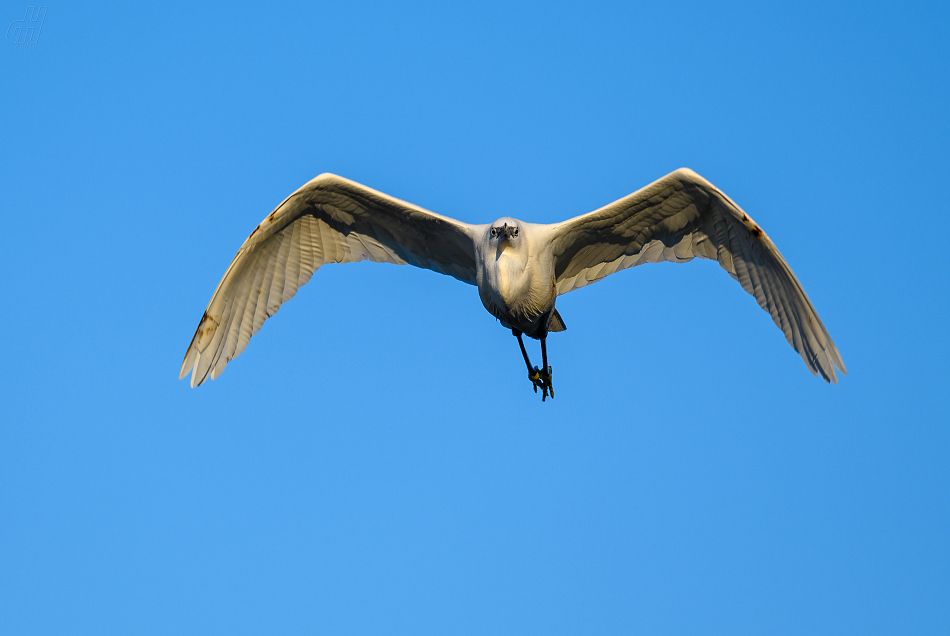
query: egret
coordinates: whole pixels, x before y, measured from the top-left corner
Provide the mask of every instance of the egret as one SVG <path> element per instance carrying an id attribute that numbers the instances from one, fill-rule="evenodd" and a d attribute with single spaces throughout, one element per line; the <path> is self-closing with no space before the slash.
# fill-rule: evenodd
<path id="1" fill-rule="evenodd" d="M 528 223 L 507 216 L 488 224 L 470 224 L 437 214 L 335 175 L 322 173 L 289 196 L 254 229 L 235 256 L 216 289 L 187 350 L 180 372 L 180 379 L 191 373 L 192 388 L 219 376 L 229 362 L 244 350 L 253 334 L 324 264 L 363 261 L 416 265 L 477 286 L 482 305 L 516 336 L 535 392 L 542 389 L 542 401 L 554 394 L 546 347 L 547 334 L 567 329 L 555 306 L 557 297 L 633 266 L 664 261 L 682 263 L 697 258 L 714 259 L 767 311 L 811 372 L 828 382 L 837 382 L 836 369 L 846 373 L 840 354 L 795 275 L 765 232 L 725 194 L 690 169 L 682 168 L 598 210 L 555 224 Z M 540 340 L 542 366 L 531 365 L 522 336 Z"/>

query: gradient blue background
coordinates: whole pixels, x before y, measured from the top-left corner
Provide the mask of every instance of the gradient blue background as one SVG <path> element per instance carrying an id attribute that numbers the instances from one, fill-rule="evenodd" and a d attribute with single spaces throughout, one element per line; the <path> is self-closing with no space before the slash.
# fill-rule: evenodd
<path id="1" fill-rule="evenodd" d="M 147 10 L 122 3 L 51 5 L 36 51 L 0 50 L 6 92 L 0 105 L 3 361 L 0 384 L 0 634 L 938 634 L 950 631 L 950 444 L 947 357 L 950 13 L 947 4 L 724 3 L 629 6 L 586 2 L 578 6 L 485 4 L 218 6 L 185 2 Z M 527 381 L 515 340 L 481 308 L 475 289 L 429 271 L 367 263 L 325 267 L 259 334 L 218 380 L 194 391 L 176 377 L 183 354 L 215 285 L 245 237 L 290 191 L 327 170 L 464 221 L 486 222 L 503 215 L 549 223 L 597 208 L 681 166 L 692 167 L 724 190 L 767 230 L 798 275 L 842 352 L 850 374 L 832 387 L 811 376 L 765 313 L 713 262 L 639 267 L 563 297 L 557 304 L 570 330 L 549 339 L 557 398 L 542 404 Z M 3 2 L 1 25 L 22 18 L 26 5 Z"/>

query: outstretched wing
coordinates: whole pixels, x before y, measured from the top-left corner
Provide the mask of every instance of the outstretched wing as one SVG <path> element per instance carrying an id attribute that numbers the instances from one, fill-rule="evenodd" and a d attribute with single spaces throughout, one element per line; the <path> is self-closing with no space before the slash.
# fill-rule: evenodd
<path id="1" fill-rule="evenodd" d="M 180 379 L 192 372 L 191 387 L 199 386 L 207 379 L 218 377 L 229 361 L 241 353 L 261 326 L 324 264 L 363 261 L 410 264 L 446 274 L 475 285 L 475 255 L 469 225 L 434 213 L 334 175 L 323 174 L 308 182 L 279 205 L 251 234 L 239 250 L 214 293 L 186 353 L 180 372 Z"/>
<path id="2" fill-rule="evenodd" d="M 714 259 L 766 310 L 811 371 L 829 382 L 837 382 L 835 367 L 846 374 L 842 360 L 831 338 L 793 272 L 770 239 L 752 219 L 721 191 L 693 171 L 684 168 L 676 171 L 632 194 L 600 209 L 553 226 L 552 243 L 555 261 L 556 293 L 563 294 L 597 281 L 617 271 L 644 263 L 689 261 L 696 257 Z"/>

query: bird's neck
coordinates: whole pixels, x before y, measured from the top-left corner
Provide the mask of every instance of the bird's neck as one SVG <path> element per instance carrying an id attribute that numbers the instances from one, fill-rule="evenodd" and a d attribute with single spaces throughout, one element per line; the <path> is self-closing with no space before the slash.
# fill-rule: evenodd
<path id="1" fill-rule="evenodd" d="M 509 249 L 501 253 L 494 261 L 494 288 L 506 309 L 511 309 L 523 298 L 530 284 L 528 273 L 526 268 L 527 256 L 517 253 L 513 250 Z"/>

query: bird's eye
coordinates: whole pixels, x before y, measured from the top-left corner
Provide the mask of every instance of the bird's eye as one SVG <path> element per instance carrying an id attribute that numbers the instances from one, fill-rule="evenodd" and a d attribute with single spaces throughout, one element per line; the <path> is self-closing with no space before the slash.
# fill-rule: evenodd
<path id="1" fill-rule="evenodd" d="M 514 228 L 513 232 L 513 236 L 518 236 L 518 228 Z"/>
<path id="2" fill-rule="evenodd" d="M 490 234 L 492 237 L 496 237 L 497 236 L 497 232 L 495 228 L 492 228 L 490 232 Z"/>

